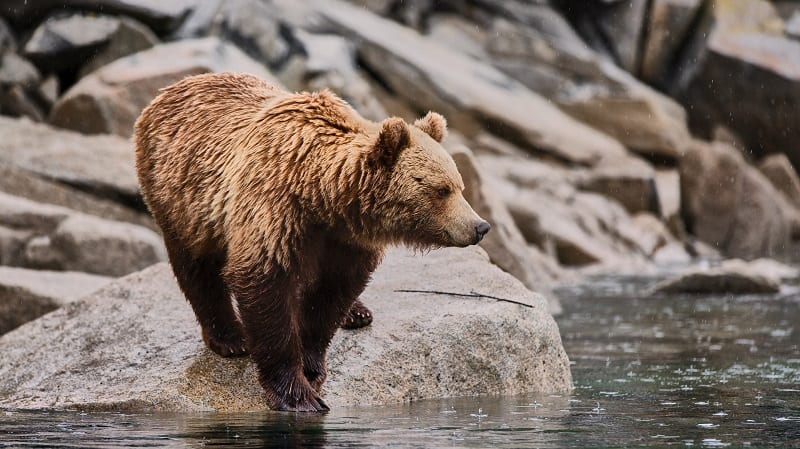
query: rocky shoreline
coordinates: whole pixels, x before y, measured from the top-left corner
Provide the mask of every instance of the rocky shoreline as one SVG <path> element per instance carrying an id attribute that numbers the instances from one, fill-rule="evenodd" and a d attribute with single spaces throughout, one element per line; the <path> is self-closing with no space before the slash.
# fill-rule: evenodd
<path id="1" fill-rule="evenodd" d="M 228 1 L 70 0 L 63 2 L 10 0 L 0 7 L 0 376 L 0 407 L 91 407 L 120 409 L 239 410 L 259 408 L 248 363 L 217 360 L 204 350 L 193 320 L 165 268 L 164 248 L 141 200 L 133 168 L 132 124 L 143 107 L 165 86 L 193 73 L 247 71 L 294 90 L 332 89 L 372 120 L 395 114 L 410 120 L 431 109 L 446 115 L 451 129 L 446 144 L 466 182 L 465 198 L 494 226 L 478 251 L 438 251 L 418 258 L 394 251 L 377 277 L 366 294 L 377 321 L 367 331 L 341 332 L 335 339 L 328 397 L 335 403 L 370 404 L 469 394 L 569 390 L 569 366 L 551 315 L 561 309 L 552 289 L 592 273 L 634 272 L 669 267 L 682 276 L 652 292 L 772 292 L 797 279 L 797 272 L 776 262 L 728 262 L 725 258 L 800 260 L 800 151 L 795 145 L 800 119 L 791 108 L 800 89 L 799 6 L 787 1 L 739 0 L 486 1 L 366 0 L 339 1 L 247 0 Z M 401 279 L 412 290 L 472 293 L 528 300 L 534 309 L 485 300 L 443 298 L 429 293 L 413 300 L 396 289 Z M 124 392 L 135 374 L 156 379 L 161 362 L 170 375 L 167 384 L 141 382 L 131 395 Z M 174 330 L 151 326 L 150 307 L 181 323 Z M 210 382 L 220 388 L 196 391 L 186 385 Z M 446 272 L 427 261 L 442 261 Z M 240 392 L 234 386 L 248 376 Z"/>

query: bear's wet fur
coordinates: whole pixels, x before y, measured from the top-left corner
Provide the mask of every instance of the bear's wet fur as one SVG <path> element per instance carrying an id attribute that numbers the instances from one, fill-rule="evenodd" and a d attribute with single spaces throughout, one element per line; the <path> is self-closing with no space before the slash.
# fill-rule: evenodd
<path id="1" fill-rule="evenodd" d="M 355 328 L 372 323 L 372 313 L 358 299 L 389 244 L 404 244 L 417 248 L 475 245 L 489 228 L 462 198 L 463 183 L 453 161 L 440 144 L 447 134 L 444 118 L 432 112 L 410 125 L 395 116 L 377 124 L 367 120 L 329 91 L 290 93 L 248 74 L 223 73 L 189 77 L 165 89 L 140 115 L 135 130 L 137 172 L 145 201 L 161 229 L 173 271 L 202 328 L 202 336 L 208 347 L 221 356 L 252 355 L 271 409 L 320 412 L 329 409 L 318 394 L 326 377 L 326 350 L 338 327 Z"/>

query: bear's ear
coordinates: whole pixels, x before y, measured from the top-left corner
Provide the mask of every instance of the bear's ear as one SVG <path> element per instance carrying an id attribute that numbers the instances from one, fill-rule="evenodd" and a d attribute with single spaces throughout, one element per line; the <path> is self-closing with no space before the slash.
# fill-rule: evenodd
<path id="1" fill-rule="evenodd" d="M 413 125 L 423 131 L 435 140 L 440 143 L 447 137 L 447 123 L 445 118 L 437 112 L 428 112 L 424 117 L 415 121 Z"/>
<path id="2" fill-rule="evenodd" d="M 396 117 L 392 117 L 385 120 L 382 124 L 382 128 L 374 147 L 370 155 L 370 160 L 374 163 L 388 167 L 394 165 L 401 151 L 411 143 L 410 130 L 406 122 L 400 118 Z"/>

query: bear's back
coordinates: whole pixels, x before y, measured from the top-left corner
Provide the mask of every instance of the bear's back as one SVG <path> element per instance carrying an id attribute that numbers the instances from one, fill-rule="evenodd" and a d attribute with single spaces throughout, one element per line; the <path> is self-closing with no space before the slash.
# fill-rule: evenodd
<path id="1" fill-rule="evenodd" d="M 183 241 L 186 246 L 200 250 L 211 242 L 221 240 L 225 198 L 234 176 L 226 172 L 245 162 L 241 143 L 265 106 L 288 93 L 255 76 L 239 73 L 220 73 L 192 76 L 162 90 L 160 94 L 142 113 L 136 124 L 135 136 L 137 169 L 144 199 L 161 228 Z"/>

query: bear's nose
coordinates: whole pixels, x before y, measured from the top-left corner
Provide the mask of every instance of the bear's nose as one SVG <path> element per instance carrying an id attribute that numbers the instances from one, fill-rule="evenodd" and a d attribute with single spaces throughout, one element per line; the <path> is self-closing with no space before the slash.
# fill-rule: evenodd
<path id="1" fill-rule="evenodd" d="M 490 231 L 491 227 L 491 226 L 487 221 L 483 221 L 476 225 L 475 229 L 477 237 L 477 241 L 476 243 L 481 241 L 486 234 Z"/>

